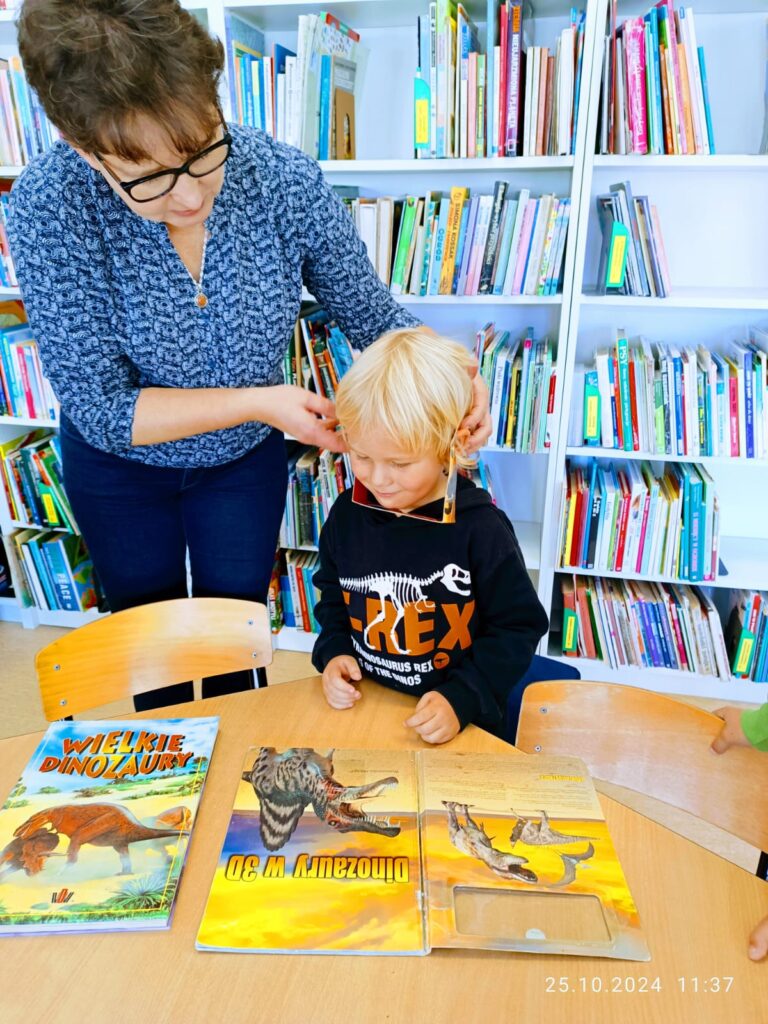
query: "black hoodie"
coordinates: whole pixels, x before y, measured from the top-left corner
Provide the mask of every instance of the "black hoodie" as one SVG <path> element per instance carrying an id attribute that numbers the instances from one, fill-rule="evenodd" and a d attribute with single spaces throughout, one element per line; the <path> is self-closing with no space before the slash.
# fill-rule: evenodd
<path id="1" fill-rule="evenodd" d="M 493 505 L 489 493 L 459 476 L 455 524 L 428 522 L 354 504 L 348 489 L 335 502 L 320 537 L 320 567 L 313 578 L 322 595 L 314 611 L 321 630 L 312 655 L 313 665 L 321 672 L 332 658 L 345 653 L 356 658 L 364 674 L 391 688 L 419 696 L 435 689 L 449 701 L 463 727 L 471 721 L 500 735 L 509 691 L 527 670 L 538 642 L 548 628 L 547 616 L 530 581 L 512 525 L 504 513 Z M 416 511 L 440 515 L 442 500 Z"/>

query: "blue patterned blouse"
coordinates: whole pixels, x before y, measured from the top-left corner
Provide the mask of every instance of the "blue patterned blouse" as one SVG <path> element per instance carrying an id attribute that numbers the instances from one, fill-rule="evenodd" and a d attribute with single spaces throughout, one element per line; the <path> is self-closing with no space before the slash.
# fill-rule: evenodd
<path id="1" fill-rule="evenodd" d="M 203 287 L 210 303 L 202 310 L 195 305 L 195 286 L 163 226 L 134 214 L 103 178 L 62 141 L 25 169 L 12 190 L 9 232 L 16 269 L 31 326 L 36 333 L 44 368 L 66 415 L 92 446 L 138 461 L 161 466 L 193 467 L 219 464 L 241 456 L 266 437 L 271 427 L 255 422 L 161 444 L 131 447 L 132 420 L 139 390 L 144 387 L 193 388 L 273 385 L 282 382 L 282 360 L 299 311 L 303 283 L 339 324 L 356 347 L 366 346 L 386 330 L 419 322 L 392 299 L 376 275 L 351 218 L 310 158 L 254 129 L 231 125 L 233 144 L 222 189 L 210 215 Z"/>

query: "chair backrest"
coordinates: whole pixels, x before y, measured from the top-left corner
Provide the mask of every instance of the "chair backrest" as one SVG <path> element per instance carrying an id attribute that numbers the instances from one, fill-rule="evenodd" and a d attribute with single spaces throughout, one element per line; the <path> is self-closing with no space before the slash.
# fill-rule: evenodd
<path id="1" fill-rule="evenodd" d="M 265 606 L 255 602 L 221 598 L 187 598 L 149 604 L 121 611 L 80 627 L 37 652 L 36 669 L 46 718 L 51 721 L 164 686 L 197 678 L 268 665 L 273 659 L 268 615 Z"/>
<path id="2" fill-rule="evenodd" d="M 750 748 L 732 748 L 721 756 L 712 752 L 709 745 L 723 723 L 717 716 L 698 708 L 647 690 L 616 684 L 575 681 L 534 683 L 525 690 L 516 743 L 523 751 L 548 755 L 573 755 L 583 759 L 594 777 L 639 792 L 686 811 L 737 836 L 761 850 L 768 850 L 768 755 Z"/>

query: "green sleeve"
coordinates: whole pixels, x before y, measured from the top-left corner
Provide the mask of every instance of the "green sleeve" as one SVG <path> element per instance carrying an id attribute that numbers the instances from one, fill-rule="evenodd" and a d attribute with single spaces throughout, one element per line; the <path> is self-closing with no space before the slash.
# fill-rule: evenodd
<path id="1" fill-rule="evenodd" d="M 741 715 L 741 725 L 746 738 L 752 746 L 761 751 L 768 751 L 768 702 L 758 709 L 744 711 Z"/>

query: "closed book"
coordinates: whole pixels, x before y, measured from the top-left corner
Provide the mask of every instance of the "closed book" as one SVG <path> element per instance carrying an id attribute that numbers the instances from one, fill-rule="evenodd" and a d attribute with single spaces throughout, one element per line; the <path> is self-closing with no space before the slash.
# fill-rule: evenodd
<path id="1" fill-rule="evenodd" d="M 499 242 L 499 233 L 503 204 L 506 193 L 507 185 L 505 181 L 497 181 L 494 186 L 494 192 L 487 236 L 483 254 L 477 291 L 478 294 L 487 294 L 491 289 L 493 267 Z"/>

